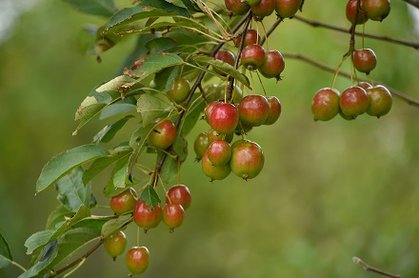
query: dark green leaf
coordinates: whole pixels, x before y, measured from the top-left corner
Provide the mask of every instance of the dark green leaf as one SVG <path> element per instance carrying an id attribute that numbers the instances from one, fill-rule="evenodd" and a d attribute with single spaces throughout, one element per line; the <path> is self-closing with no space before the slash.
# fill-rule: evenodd
<path id="1" fill-rule="evenodd" d="M 177 45 L 175 41 L 169 38 L 165 37 L 159 37 L 161 38 L 156 38 L 151 40 L 147 42 L 146 46 L 151 52 L 152 53 L 159 53 L 167 51 L 174 48 Z"/>
<path id="2" fill-rule="evenodd" d="M 168 156 L 161 170 L 160 174 L 160 178 L 164 184 L 173 184 L 176 180 L 181 164 L 186 160 L 188 153 L 188 147 L 187 142 L 183 136 L 178 136 L 175 141 L 172 147 L 173 151 L 174 151 L 173 156 Z M 160 159 L 158 155 L 158 160 Z"/>
<path id="3" fill-rule="evenodd" d="M 107 106 L 101 111 L 99 119 L 102 120 L 118 115 L 123 114 L 129 112 L 135 111 L 136 108 L 135 101 L 134 104 L 128 103 L 121 103 L 119 102 L 114 104 Z"/>
<path id="4" fill-rule="evenodd" d="M 163 53 L 159 54 L 152 54 L 146 57 L 137 70 L 131 71 L 135 74 L 140 77 L 139 80 L 141 80 L 151 75 L 160 71 L 165 68 L 184 64 L 182 58 L 175 54 L 169 53 Z"/>
<path id="5" fill-rule="evenodd" d="M 125 68 L 130 68 L 138 58 L 139 57 L 143 57 L 147 54 L 146 53 L 148 50 L 145 45 L 151 39 L 155 38 L 156 34 L 141 34 L 143 35 L 138 35 L 137 41 L 135 46 L 134 48 L 122 64 L 119 69 L 118 72 L 122 74 Z"/>
<path id="6" fill-rule="evenodd" d="M 56 239 L 48 244 L 43 248 L 41 253 L 34 265 L 25 272 L 18 277 L 19 278 L 28 278 L 37 276 L 47 267 L 48 267 L 57 256 L 58 252 L 58 247 Z"/>
<path id="7" fill-rule="evenodd" d="M 170 3 L 163 0 L 141 0 L 138 5 L 144 7 L 145 9 L 150 8 L 155 8 L 178 14 L 186 17 L 189 16 L 189 12 L 185 9 Z"/>
<path id="8" fill-rule="evenodd" d="M 2 235 L 0 233 L 0 269 L 8 266 L 13 259 L 9 248 L 8 244 Z"/>
<path id="9" fill-rule="evenodd" d="M 91 184 L 83 184 L 83 177 L 84 171 L 81 167 L 77 167 L 68 174 L 64 176 L 59 180 L 57 181 L 56 186 L 58 193 L 57 199 L 69 210 L 73 212 L 77 212 L 81 206 L 90 207 L 94 206 L 96 204 L 96 200 L 92 193 L 91 188 Z"/>
<path id="10" fill-rule="evenodd" d="M 146 203 L 149 207 L 153 207 L 160 203 L 161 201 L 157 193 L 154 189 L 152 185 L 148 185 L 143 191 L 141 194 L 140 199 L 145 201 Z"/>
<path id="11" fill-rule="evenodd" d="M 98 174 L 102 171 L 107 167 L 118 159 L 118 156 L 110 155 L 112 156 L 108 156 L 102 157 L 94 161 L 91 165 L 87 170 L 85 170 L 83 177 L 83 183 L 87 183 L 91 180 Z"/>
<path id="12" fill-rule="evenodd" d="M 129 182 L 128 177 L 128 171 L 129 159 L 131 155 L 132 154 L 128 154 L 126 155 L 121 157 L 117 162 L 114 169 L 112 174 L 112 178 L 113 186 L 116 188 L 125 188 Z"/>
<path id="13" fill-rule="evenodd" d="M 95 135 L 94 140 L 93 138 L 94 143 L 98 143 L 102 142 L 106 143 L 112 140 L 113 138 L 116 134 L 127 122 L 130 118 L 134 117 L 130 115 L 121 119 L 110 125 L 105 126 L 99 133 Z"/>
<path id="14" fill-rule="evenodd" d="M 195 4 L 193 0 L 181 0 L 184 5 L 185 5 L 187 9 L 192 11 L 199 12 L 201 11 L 197 5 Z"/>
<path id="15" fill-rule="evenodd" d="M 157 90 L 167 91 L 171 89 L 173 85 L 174 79 L 178 77 L 180 71 L 180 67 L 171 67 L 163 70 L 157 73 L 156 74 L 154 80 L 156 87 Z"/>
<path id="16" fill-rule="evenodd" d="M 199 120 L 201 118 L 202 112 L 204 109 L 206 104 L 204 100 L 201 96 L 198 96 L 193 102 L 187 112 L 182 122 L 181 131 L 183 136 L 185 136 L 189 134 L 189 133 L 193 128 Z"/>
<path id="17" fill-rule="evenodd" d="M 74 214 L 62 205 L 60 205 L 54 209 L 50 214 L 48 217 L 46 227 L 46 229 L 54 229 L 58 223 L 63 222 L 65 219 L 65 217 L 72 217 L 70 216 Z"/>
<path id="18" fill-rule="evenodd" d="M 74 148 L 58 155 L 53 158 L 44 166 L 36 184 L 36 192 L 38 193 L 47 188 L 68 172 L 74 168 L 82 164 L 107 155 L 110 153 L 103 147 L 95 144 L 89 144 Z"/>
<path id="19" fill-rule="evenodd" d="M 113 0 L 63 0 L 81 12 L 88 14 L 108 17 L 112 15 L 116 10 L 115 4 L 114 4 Z"/>
<path id="20" fill-rule="evenodd" d="M 168 98 L 166 94 L 158 93 L 154 93 L 152 94 L 145 94 L 140 96 L 137 101 L 137 112 L 141 114 L 143 127 L 147 126 L 155 122 L 157 118 L 165 117 L 174 107 Z"/>
<path id="21" fill-rule="evenodd" d="M 131 214 L 123 214 L 118 217 L 118 218 L 107 221 L 103 226 L 101 231 L 101 235 L 105 238 L 117 231 L 132 221 L 132 219 L 133 219 Z"/>

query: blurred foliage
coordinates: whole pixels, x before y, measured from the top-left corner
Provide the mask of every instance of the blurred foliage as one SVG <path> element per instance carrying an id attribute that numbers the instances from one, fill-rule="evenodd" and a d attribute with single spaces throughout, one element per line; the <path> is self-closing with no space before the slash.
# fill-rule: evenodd
<path id="1" fill-rule="evenodd" d="M 183 226 L 171 235 L 163 225 L 140 238 L 151 251 L 151 265 L 144 277 L 371 277 L 351 262 L 352 256 L 358 256 L 373 264 L 408 277 L 419 277 L 419 223 L 416 218 L 419 208 L 419 110 L 396 99 L 392 113 L 378 120 L 365 116 L 350 122 L 337 118 L 330 122 L 322 123 L 312 121 L 310 108 L 311 96 L 320 88 L 330 85 L 333 76 L 295 60 L 288 60 L 283 82 L 276 83 L 270 80 L 264 83 L 268 93 L 279 97 L 283 105 L 283 113 L 277 124 L 260 128 L 249 135 L 260 143 L 266 154 L 266 167 L 258 178 L 246 183 L 232 176 L 223 181 L 210 184 L 191 154 L 181 171 L 179 179 L 192 190 L 193 202 Z M 54 155 L 62 151 L 91 141 L 100 126 L 93 123 L 77 136 L 72 137 L 74 112 L 82 99 L 95 85 L 112 77 L 135 44 L 135 40 L 127 40 L 104 55 L 102 64 L 96 63 L 95 58 L 80 53 L 80 32 L 88 23 L 99 24 L 101 19 L 80 14 L 63 1 L 41 1 L 23 15 L 14 27 L 12 36 L 0 45 L 0 101 L 3 105 L 0 114 L 0 232 L 8 241 L 14 258 L 25 265 L 29 262 L 23 243 L 30 234 L 44 228 L 48 214 L 57 205 L 54 189 L 34 197 L 36 179 L 43 165 Z M 335 67 L 347 48 L 349 36 L 322 29 L 315 29 L 294 20 L 287 20 L 269 40 L 269 46 L 285 52 L 301 53 Z M 419 99 L 419 55 L 414 49 L 366 39 L 366 45 L 374 49 L 379 59 L 377 68 L 370 77 L 381 81 Z M 418 41 L 405 2 L 392 0 L 392 13 L 383 23 L 368 23 L 365 31 L 399 38 Z M 325 6 L 322 0 L 311 0 L 306 3 L 302 16 L 348 27 L 344 14 L 345 1 L 330 1 Z M 124 260 L 120 257 L 115 264 L 103 251 L 98 251 L 74 276 L 123 277 L 125 272 Z M 104 204 L 101 180 L 96 180 L 93 185 L 99 203 Z M 15 277 L 20 273 L 16 268 L 0 270 L 0 277 Z M 202 122 L 189 137 L 189 141 L 208 127 Z M 336 86 L 342 90 L 351 83 L 340 78 Z M 135 242 L 135 228 L 127 230 L 131 244 Z M 98 209 L 97 214 L 107 213 Z M 127 130 L 135 127 L 127 124 Z"/>

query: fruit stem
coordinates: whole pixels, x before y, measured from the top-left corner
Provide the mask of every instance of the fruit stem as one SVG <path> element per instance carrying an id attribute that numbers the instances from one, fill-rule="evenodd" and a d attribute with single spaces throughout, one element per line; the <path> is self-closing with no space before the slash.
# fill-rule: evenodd
<path id="1" fill-rule="evenodd" d="M 349 56 L 345 55 L 342 58 L 342 59 L 336 70 L 333 70 L 334 76 L 332 81 L 331 88 L 334 88 L 335 86 L 336 80 L 338 75 L 340 75 L 341 67 L 342 69 L 343 64 L 347 58 Z M 352 78 L 351 75 L 350 78 Z"/>

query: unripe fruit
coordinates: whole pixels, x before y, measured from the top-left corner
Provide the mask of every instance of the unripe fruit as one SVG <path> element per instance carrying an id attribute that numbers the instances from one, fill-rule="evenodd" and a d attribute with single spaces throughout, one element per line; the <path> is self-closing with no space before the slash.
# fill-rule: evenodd
<path id="1" fill-rule="evenodd" d="M 349 21 L 353 24 L 361 24 L 365 23 L 368 19 L 367 15 L 362 6 L 361 3 L 358 6 L 358 0 L 349 0 L 346 7 L 346 16 Z M 359 7 L 360 9 L 357 8 Z"/>
<path id="2" fill-rule="evenodd" d="M 381 21 L 387 17 L 390 12 L 391 8 L 389 0 L 362 0 L 362 7 L 365 11 L 369 19 L 376 21 Z"/>
<path id="3" fill-rule="evenodd" d="M 363 72 L 367 74 L 375 68 L 377 63 L 376 56 L 372 49 L 368 48 L 366 48 L 359 50 L 355 50 L 353 54 L 353 62 L 355 67 L 358 71 Z"/>
<path id="4" fill-rule="evenodd" d="M 162 218 L 162 210 L 159 204 L 157 204 L 152 208 L 148 206 L 144 200 L 139 200 L 136 205 L 134 211 L 133 217 L 135 222 L 138 226 L 142 228 L 146 231 L 149 229 L 156 227 L 160 222 Z"/>
<path id="5" fill-rule="evenodd" d="M 226 142 L 222 140 L 217 140 L 219 141 L 215 141 L 210 144 L 207 150 L 207 154 L 209 159 L 215 167 L 216 166 L 223 166 L 228 164 L 230 160 L 231 156 L 231 146 Z"/>
<path id="6" fill-rule="evenodd" d="M 256 30 L 252 29 L 248 29 L 245 36 L 243 48 L 244 47 L 254 44 L 257 44 L 260 40 L 260 38 Z M 239 47 L 241 42 L 242 36 L 242 34 L 238 35 L 233 41 L 235 46 L 238 47 Z"/>
<path id="7" fill-rule="evenodd" d="M 172 145 L 176 138 L 176 128 L 172 121 L 168 119 L 166 119 L 158 124 L 151 132 L 148 137 L 147 142 L 152 146 L 157 147 L 155 148 L 165 149 Z"/>
<path id="8" fill-rule="evenodd" d="M 302 0 L 275 0 L 275 9 L 278 16 L 282 18 L 286 18 L 293 17 L 301 6 L 302 4 Z"/>
<path id="9" fill-rule="evenodd" d="M 105 249 L 110 256 L 115 259 L 115 258 L 123 253 L 125 249 L 127 241 L 126 236 L 122 231 L 118 231 L 108 236 L 104 241 L 104 245 Z"/>
<path id="10" fill-rule="evenodd" d="M 319 120 L 324 121 L 328 121 L 335 117 L 339 111 L 339 93 L 337 90 L 330 88 L 321 89 L 314 95 L 311 106 L 313 115 L 315 121 Z"/>
<path id="11" fill-rule="evenodd" d="M 367 111 L 369 104 L 369 99 L 365 89 L 358 86 L 348 87 L 341 95 L 340 100 L 340 107 L 343 114 L 350 117 L 355 118 L 360 115 Z"/>
<path id="12" fill-rule="evenodd" d="M 261 0 L 258 4 L 251 6 L 251 10 L 254 15 L 258 18 L 262 18 L 271 14 L 272 14 L 275 8 L 275 1 L 273 0 Z"/>
<path id="13" fill-rule="evenodd" d="M 118 215 L 131 211 L 134 209 L 136 202 L 135 196 L 136 194 L 134 189 L 130 187 L 130 189 L 123 192 L 118 195 L 112 197 L 110 201 L 110 206 L 113 212 Z"/>
<path id="14" fill-rule="evenodd" d="M 245 0 L 248 4 L 249 6 L 253 6 L 258 4 L 262 1 L 260 0 Z"/>
<path id="15" fill-rule="evenodd" d="M 178 204 L 182 206 L 185 210 L 190 206 L 191 202 L 191 194 L 189 188 L 182 184 L 178 184 L 170 188 L 166 196 L 166 203 L 173 204 Z"/>
<path id="16" fill-rule="evenodd" d="M 240 103 L 239 108 L 239 112 L 240 120 L 244 125 L 251 126 L 259 126 L 265 123 L 269 115 L 269 103 L 265 96 L 259 95 L 249 95 L 244 97 Z"/>
<path id="17" fill-rule="evenodd" d="M 378 118 L 385 115 L 391 110 L 392 104 L 392 95 L 389 90 L 385 87 L 381 85 L 380 85 L 367 89 L 367 93 L 369 98 L 369 105 L 366 113 L 372 116 L 376 116 Z"/>
<path id="18" fill-rule="evenodd" d="M 247 69 L 251 70 L 255 70 L 259 68 L 264 62 L 266 57 L 265 53 L 265 49 L 261 46 L 256 44 L 252 44 L 244 48 L 241 54 L 241 62 Z"/>
<path id="19" fill-rule="evenodd" d="M 149 264 L 149 254 L 150 256 L 148 249 L 144 246 L 136 246 L 129 249 L 126 255 L 126 265 L 130 273 L 134 274 L 134 275 L 143 273 L 147 268 Z"/>
<path id="20" fill-rule="evenodd" d="M 228 10 L 232 12 L 233 14 L 238 15 L 242 15 L 246 13 L 250 8 L 250 6 L 246 3 L 245 2 L 241 2 L 241 0 L 225 0 L 225 4 Z"/>
<path id="21" fill-rule="evenodd" d="M 235 61 L 235 57 L 233 53 L 229 51 L 223 50 L 219 50 L 214 56 L 215 59 L 223 61 L 225 63 L 229 64 L 233 66 Z"/>
<path id="22" fill-rule="evenodd" d="M 366 90 L 372 87 L 373 86 L 369 83 L 364 81 L 359 83 L 358 84 L 357 86 L 364 88 Z"/>
<path id="23" fill-rule="evenodd" d="M 214 85 L 207 86 L 205 92 L 207 101 L 211 103 L 211 102 L 219 100 L 223 100 L 225 99 L 226 87 L 227 86 L 219 84 L 221 85 L 212 84 Z M 227 92 L 227 102 L 239 103 L 243 97 L 242 94 L 242 90 L 236 85 L 234 85 L 232 94 Z"/>
<path id="24" fill-rule="evenodd" d="M 267 125 L 271 125 L 275 123 L 279 117 L 281 113 L 281 104 L 277 97 L 273 96 L 271 96 L 267 98 L 267 99 L 269 103 L 269 109 L 268 116 L 264 124 Z"/>
<path id="25" fill-rule="evenodd" d="M 236 107 L 232 104 L 227 103 L 223 103 L 214 107 L 211 112 L 209 116 L 209 123 L 212 129 L 220 133 L 226 134 L 233 133 L 238 123 L 239 119 L 238 111 Z"/>
<path id="26" fill-rule="evenodd" d="M 218 132 L 214 130 L 210 130 L 208 133 L 209 144 L 210 143 L 211 143 L 218 140 L 223 140 L 229 143 L 231 143 L 232 140 L 234 135 L 233 133 L 224 134 L 218 133 Z"/>
<path id="27" fill-rule="evenodd" d="M 178 227 L 182 224 L 184 216 L 184 211 L 183 207 L 179 204 L 170 204 L 166 203 L 163 209 L 163 219 L 166 224 L 170 229 L 171 230 Z"/>
<path id="28" fill-rule="evenodd" d="M 211 179 L 211 181 L 216 180 L 221 180 L 225 178 L 230 174 L 231 170 L 229 165 L 221 166 L 214 166 L 208 157 L 208 152 L 205 152 L 205 153 L 201 161 L 202 170 L 205 175 Z"/>
<path id="29" fill-rule="evenodd" d="M 198 161 L 202 159 L 202 157 L 204 154 L 210 143 L 209 141 L 208 134 L 206 133 L 200 133 L 195 140 L 194 145 L 194 149 L 196 156 L 196 158 Z"/>
<path id="30" fill-rule="evenodd" d="M 173 83 L 172 87 L 167 93 L 170 99 L 174 101 L 178 104 L 182 103 L 187 97 L 189 93 L 190 89 L 190 86 L 188 80 L 181 78 L 176 78 Z"/>
<path id="31" fill-rule="evenodd" d="M 279 80 L 280 79 L 280 75 L 284 69 L 285 67 L 285 63 L 284 58 L 280 52 L 276 50 L 271 50 L 266 53 L 266 57 L 264 62 L 260 68 L 259 67 L 259 72 L 264 76 L 268 78 L 275 78 Z"/>
<path id="32" fill-rule="evenodd" d="M 264 165 L 264 156 L 263 152 L 261 148 L 257 143 L 246 140 L 240 140 L 233 144 L 232 149 L 232 156 L 230 162 L 230 166 L 233 173 L 242 178 L 246 180 L 256 177 L 262 169 Z"/>

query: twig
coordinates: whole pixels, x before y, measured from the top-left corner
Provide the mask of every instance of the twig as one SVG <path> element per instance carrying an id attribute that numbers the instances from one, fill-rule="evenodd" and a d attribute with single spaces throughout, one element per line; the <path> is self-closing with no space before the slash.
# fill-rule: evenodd
<path id="1" fill-rule="evenodd" d="M 419 9 L 419 0 L 402 0 L 404 1 L 415 7 Z"/>
<path id="2" fill-rule="evenodd" d="M 301 61 L 318 68 L 331 73 L 335 73 L 336 71 L 335 69 L 324 64 L 318 62 L 305 56 L 300 54 L 288 53 L 282 53 L 285 58 L 298 60 Z M 411 97 L 404 94 L 399 91 L 384 84 L 380 82 L 376 83 L 382 84 L 388 88 L 392 93 L 393 95 L 406 102 L 410 105 L 417 107 L 419 107 L 419 100 L 417 100 Z M 347 73 L 343 72 L 339 72 L 338 75 L 348 79 L 351 79 L 351 75 Z M 359 81 L 369 81 L 364 79 L 363 79 L 359 79 Z"/>
<path id="3" fill-rule="evenodd" d="M 350 34 L 351 30 L 324 23 L 318 21 L 312 20 L 307 19 L 300 16 L 294 16 L 294 19 L 298 20 L 309 25 L 313 27 L 319 27 L 344 33 Z M 364 36 L 369 38 L 388 42 L 405 46 L 411 47 L 417 50 L 419 49 L 419 43 L 397 39 L 392 38 L 387 36 L 376 35 L 367 33 L 365 33 Z M 357 36 L 361 36 L 364 34 L 361 32 L 355 32 L 356 37 Z M 418 4 L 419 4 L 419 0 L 415 0 Z"/>
<path id="4" fill-rule="evenodd" d="M 393 274 L 389 273 L 377 268 L 370 265 L 366 263 L 359 258 L 357 257 L 353 257 L 352 260 L 353 262 L 362 268 L 366 271 L 373 272 L 381 275 L 384 276 L 392 278 L 401 278 L 401 275 Z"/>

